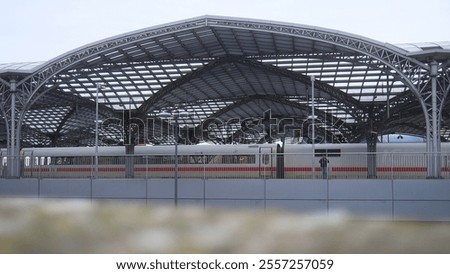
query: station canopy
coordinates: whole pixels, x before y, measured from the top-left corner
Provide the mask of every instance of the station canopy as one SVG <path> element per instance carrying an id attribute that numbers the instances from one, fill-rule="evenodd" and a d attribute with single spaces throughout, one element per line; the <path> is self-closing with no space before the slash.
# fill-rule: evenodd
<path id="1" fill-rule="evenodd" d="M 100 127 L 98 132 L 101 145 L 121 144 L 132 134 L 134 142 L 144 144 L 182 143 L 193 144 L 201 142 L 223 143 L 252 143 L 273 142 L 287 137 L 292 142 L 311 142 L 311 129 L 313 122 L 316 128 L 315 141 L 328 143 L 363 142 L 369 129 L 379 135 L 397 133 L 424 136 L 426 129 L 425 116 L 417 97 L 393 68 L 367 52 L 337 40 L 357 41 L 419 61 L 432 54 L 434 58 L 449 58 L 450 42 L 393 45 L 338 31 L 308 26 L 258 20 L 204 16 L 120 35 L 87 45 L 42 63 L 0 64 L 0 77 L 8 82 L 12 79 L 20 81 L 49 69 L 55 70 L 34 92 L 22 121 L 22 146 L 80 146 L 93 145 L 95 138 L 96 104 L 97 97 Z M 449 105 L 446 101 L 442 115 L 441 140 L 448 140 L 450 124 Z M 56 67 L 62 60 L 69 60 L 71 65 Z M 3 118 L 0 127 L 6 128 Z M 312 104 L 316 113 L 312 117 Z M 175 127 L 179 134 L 175 139 Z M 330 35 L 329 39 L 319 35 Z"/>

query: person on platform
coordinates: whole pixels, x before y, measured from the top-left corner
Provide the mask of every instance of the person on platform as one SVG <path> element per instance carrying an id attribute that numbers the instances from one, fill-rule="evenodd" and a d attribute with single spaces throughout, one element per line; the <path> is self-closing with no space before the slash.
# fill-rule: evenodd
<path id="1" fill-rule="evenodd" d="M 328 175 L 328 165 L 329 161 L 324 154 L 321 159 L 319 161 L 320 166 L 322 171 L 323 179 L 327 179 Z"/>

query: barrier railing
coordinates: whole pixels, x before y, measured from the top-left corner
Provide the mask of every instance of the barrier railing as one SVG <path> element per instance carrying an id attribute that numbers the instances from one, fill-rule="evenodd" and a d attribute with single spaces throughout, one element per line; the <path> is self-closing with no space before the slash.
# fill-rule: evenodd
<path id="1" fill-rule="evenodd" d="M 93 156 L 61 157 L 50 157 L 44 156 L 21 159 L 21 176 L 32 178 L 123 178 L 127 177 L 140 178 L 194 178 L 206 179 L 221 178 L 233 179 L 252 178 L 321 179 L 362 179 L 366 178 L 381 179 L 420 179 L 427 178 L 427 167 L 430 157 L 425 153 L 397 153 L 393 152 L 368 154 L 360 153 L 342 153 L 338 155 L 328 155 L 328 162 L 325 175 L 319 163 L 320 157 L 314 157 L 314 162 L 311 154 L 272 154 L 268 153 L 258 154 L 221 154 L 207 155 L 199 154 L 178 156 L 178 169 L 176 173 L 175 163 L 177 159 L 172 155 L 155 155 L 99 156 L 97 169 Z M 443 154 L 439 156 L 441 167 L 441 178 L 450 178 L 450 155 Z M 0 175 L 7 178 L 7 166 L 2 163 Z M 126 158 L 132 157 L 132 165 Z"/>

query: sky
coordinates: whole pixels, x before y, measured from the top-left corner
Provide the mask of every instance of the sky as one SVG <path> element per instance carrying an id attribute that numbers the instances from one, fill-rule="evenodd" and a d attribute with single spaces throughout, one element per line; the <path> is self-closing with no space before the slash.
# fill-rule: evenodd
<path id="1" fill-rule="evenodd" d="M 378 0 L 374 1 L 358 0 L 189 0 L 21 0 L 7 1 L 3 0 L 0 4 L 2 12 L 0 16 L 0 63 L 47 61 L 74 49 L 106 38 L 141 29 L 205 15 L 215 15 L 277 21 L 328 28 L 359 35 L 383 42 L 393 43 L 450 41 L 450 0 Z"/>

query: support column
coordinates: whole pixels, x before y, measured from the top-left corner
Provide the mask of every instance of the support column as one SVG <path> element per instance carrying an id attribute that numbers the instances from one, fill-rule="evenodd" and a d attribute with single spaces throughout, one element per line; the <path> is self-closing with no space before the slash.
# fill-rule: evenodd
<path id="1" fill-rule="evenodd" d="M 367 139 L 367 163 L 368 171 L 367 178 L 377 178 L 377 157 L 376 153 L 377 135 L 375 134 L 370 134 L 370 135 Z"/>
<path id="2" fill-rule="evenodd" d="M 438 64 L 435 60 L 430 63 L 431 90 L 431 115 L 429 115 L 431 119 L 430 124 L 431 127 L 430 134 L 428 134 L 427 142 L 428 164 L 428 178 L 440 178 L 440 168 L 441 164 L 440 157 L 441 146 L 440 139 L 440 118 L 438 114 L 438 107 L 437 82 L 436 84 L 438 73 Z"/>
<path id="3" fill-rule="evenodd" d="M 20 155 L 19 142 L 20 138 L 16 135 L 18 134 L 17 130 L 16 115 L 16 84 L 17 86 L 16 80 L 10 80 L 10 101 L 9 126 L 9 130 L 7 136 L 7 169 L 7 178 L 16 178 L 20 177 Z"/>
<path id="4" fill-rule="evenodd" d="M 377 148 L 376 150 L 377 140 L 377 133 L 374 131 L 373 126 L 373 111 L 372 109 L 369 113 L 369 123 L 370 125 L 367 132 L 367 165 L 368 171 L 367 178 L 376 178 L 377 176 L 376 170 L 377 166 L 377 161 L 376 163 L 377 155 L 376 157 Z"/>
<path id="5" fill-rule="evenodd" d="M 128 178 L 134 178 L 134 160 L 135 154 L 134 156 L 135 140 L 132 128 L 132 114 L 130 109 L 129 111 L 124 113 L 124 136 L 125 154 L 126 152 L 125 161 L 125 177 Z"/>
<path id="6" fill-rule="evenodd" d="M 125 150 L 126 154 L 125 161 L 125 177 L 128 178 L 134 178 L 134 156 L 135 158 L 134 151 L 135 145 L 133 144 L 128 144 L 126 145 L 125 146 Z"/>

